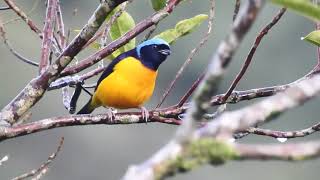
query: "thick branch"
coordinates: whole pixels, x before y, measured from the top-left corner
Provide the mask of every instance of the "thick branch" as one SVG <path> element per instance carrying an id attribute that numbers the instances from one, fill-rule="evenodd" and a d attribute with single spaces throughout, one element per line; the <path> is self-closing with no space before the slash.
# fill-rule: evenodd
<path id="1" fill-rule="evenodd" d="M 68 116 L 56 117 L 40 120 L 30 123 L 18 125 L 11 127 L 0 127 L 0 141 L 8 139 L 26 135 L 42 131 L 55 128 L 71 126 L 88 125 L 103 124 L 110 125 L 123 124 L 127 124 L 146 123 L 145 119 L 142 118 L 141 113 L 137 112 L 128 112 L 124 113 L 117 113 L 113 119 L 108 114 L 90 115 L 91 114 L 85 115 L 78 115 Z M 174 124 L 179 125 L 181 121 L 171 118 L 166 118 L 159 116 L 159 113 L 155 112 L 150 112 L 151 115 L 147 122 L 157 122 L 169 124 Z"/>
<path id="2" fill-rule="evenodd" d="M 99 28 L 104 21 L 106 17 L 116 6 L 125 1 L 126 0 L 106 0 L 101 2 L 99 6 L 87 23 L 76 38 L 66 48 L 58 59 L 43 73 L 39 76 L 30 81 L 22 91 L 1 111 L 0 116 L 1 124 L 13 124 L 28 110 L 41 98 L 49 86 L 49 84 L 55 80 L 59 75 L 62 70 L 69 64 L 76 54 L 78 54 L 82 48 L 86 43 L 95 33 Z"/>
<path id="3" fill-rule="evenodd" d="M 176 169 L 176 162 L 180 160 L 181 155 L 187 148 L 191 146 L 191 140 L 195 137 L 193 132 L 196 127 L 196 121 L 201 120 L 203 116 L 207 111 L 210 106 L 210 100 L 214 93 L 219 81 L 231 59 L 233 55 L 238 48 L 244 36 L 253 23 L 258 13 L 264 4 L 265 1 L 259 0 L 248 0 L 242 7 L 229 35 L 219 46 L 209 66 L 208 71 L 204 79 L 199 86 L 196 92 L 190 107 L 183 122 L 182 126 L 180 126 L 174 139 L 172 140 L 158 152 L 148 160 L 142 164 L 137 166 L 132 166 L 127 172 L 123 179 L 160 179 L 170 173 L 174 173 Z"/>
<path id="4" fill-rule="evenodd" d="M 115 50 L 129 42 L 132 38 L 136 37 L 136 36 L 144 31 L 151 26 L 157 23 L 161 20 L 169 15 L 172 11 L 175 6 L 176 5 L 181 1 L 179 0 L 172 0 L 165 9 L 162 10 L 149 17 L 142 21 L 138 24 L 131 30 L 118 39 L 112 42 L 105 47 L 94 54 L 83 60 L 78 63 L 77 65 L 66 68 L 61 74 L 61 76 L 65 76 L 74 74 L 79 72 L 86 68 L 87 68 L 94 64 L 98 62 L 109 55 Z"/>
<path id="5" fill-rule="evenodd" d="M 300 143 L 291 144 L 265 145 L 247 145 L 239 144 L 235 145 L 235 148 L 239 156 L 240 161 L 241 160 L 279 160 L 294 161 L 298 161 L 310 159 L 317 158 L 320 156 L 320 144 L 319 140 L 314 142 Z"/>

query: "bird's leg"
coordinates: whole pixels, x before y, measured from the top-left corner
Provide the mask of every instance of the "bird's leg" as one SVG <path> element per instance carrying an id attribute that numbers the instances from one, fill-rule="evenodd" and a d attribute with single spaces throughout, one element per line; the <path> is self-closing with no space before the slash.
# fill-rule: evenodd
<path id="1" fill-rule="evenodd" d="M 117 113 L 117 110 L 113 108 L 109 107 L 111 108 L 107 108 L 107 114 L 109 118 L 110 116 L 110 121 L 113 122 L 114 122 L 115 118 L 115 114 Z"/>
<path id="2" fill-rule="evenodd" d="M 145 121 L 147 124 L 149 117 L 149 112 L 146 108 L 142 106 L 143 107 L 139 107 L 140 111 L 141 109 L 142 117 Z"/>

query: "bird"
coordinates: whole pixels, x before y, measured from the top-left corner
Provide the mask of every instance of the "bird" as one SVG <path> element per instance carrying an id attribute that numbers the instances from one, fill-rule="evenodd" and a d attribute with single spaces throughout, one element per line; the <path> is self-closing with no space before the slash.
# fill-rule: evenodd
<path id="1" fill-rule="evenodd" d="M 112 108 L 121 109 L 137 108 L 141 110 L 142 117 L 147 122 L 149 117 L 149 113 L 143 105 L 145 102 L 149 100 L 152 95 L 154 90 L 159 67 L 167 58 L 171 54 L 170 45 L 164 40 L 160 38 L 154 38 L 145 41 L 128 51 L 124 52 L 111 61 L 98 80 L 95 90 L 91 98 L 77 114 L 89 114 L 97 108 L 101 106 Z M 110 116 L 114 117 L 113 111 Z"/>

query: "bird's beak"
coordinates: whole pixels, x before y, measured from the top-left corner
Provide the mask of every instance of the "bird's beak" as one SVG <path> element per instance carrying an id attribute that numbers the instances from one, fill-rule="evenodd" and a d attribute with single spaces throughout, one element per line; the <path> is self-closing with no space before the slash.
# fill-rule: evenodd
<path id="1" fill-rule="evenodd" d="M 168 49 L 162 49 L 164 50 L 159 50 L 160 53 L 167 56 L 171 54 L 171 51 Z"/>

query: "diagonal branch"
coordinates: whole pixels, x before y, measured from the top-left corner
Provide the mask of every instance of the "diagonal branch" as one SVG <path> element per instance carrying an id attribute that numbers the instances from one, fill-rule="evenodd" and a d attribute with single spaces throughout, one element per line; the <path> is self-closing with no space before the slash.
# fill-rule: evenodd
<path id="1" fill-rule="evenodd" d="M 133 179 L 138 179 L 142 180 L 147 179 L 160 179 L 166 176 L 166 175 L 175 173 L 179 168 L 179 163 L 176 163 L 181 160 L 184 151 L 193 145 L 192 139 L 195 138 L 194 133 L 196 126 L 196 122 L 202 119 L 203 116 L 207 111 L 210 106 L 210 100 L 214 93 L 220 78 L 223 76 L 225 69 L 230 62 L 233 55 L 238 48 L 243 38 L 253 23 L 265 2 L 262 0 L 248 0 L 242 7 L 232 28 L 231 32 L 223 42 L 221 42 L 214 56 L 209 65 L 207 73 L 204 79 L 200 84 L 193 98 L 193 100 L 187 112 L 182 124 L 178 129 L 176 135 L 172 140 L 149 159 L 140 165 L 130 167 L 123 178 L 124 180 Z M 188 154 L 186 154 L 186 158 L 188 158 Z"/>
<path id="2" fill-rule="evenodd" d="M 13 180 L 21 180 L 38 175 L 39 175 L 44 172 L 47 172 L 48 168 L 48 167 L 53 161 L 61 150 L 62 147 L 64 142 L 64 137 L 62 137 L 56 150 L 53 154 L 48 157 L 47 161 L 44 162 L 40 167 L 29 172 L 21 175 L 12 179 Z"/>
<path id="3" fill-rule="evenodd" d="M 197 47 L 192 50 L 189 55 L 187 59 L 181 67 L 176 74 L 174 78 L 166 89 L 164 93 L 160 99 L 159 103 L 157 104 L 156 108 L 159 108 L 163 103 L 167 97 L 174 87 L 177 81 L 180 77 L 182 74 L 184 70 L 191 62 L 193 58 L 204 44 L 208 41 L 210 35 L 212 30 L 212 25 L 215 13 L 215 5 L 214 1 L 212 1 L 210 11 L 208 23 L 208 26 L 206 34 L 204 36 L 197 46 Z"/>
<path id="4" fill-rule="evenodd" d="M 9 7 L 19 16 L 25 21 L 30 28 L 30 29 L 36 33 L 40 36 L 42 36 L 42 32 L 41 31 L 29 17 L 11 0 L 4 0 Z"/>
<path id="5" fill-rule="evenodd" d="M 251 49 L 240 71 L 235 78 L 227 91 L 225 96 L 222 99 L 222 101 L 226 101 L 236 87 L 239 82 L 242 78 L 246 72 L 247 68 L 248 68 L 257 49 L 261 41 L 269 31 L 280 19 L 285 12 L 286 10 L 286 8 L 282 8 L 272 20 L 272 21 L 265 26 L 259 33 L 255 40 L 254 44 Z"/>
<path id="6" fill-rule="evenodd" d="M 109 55 L 115 50 L 124 45 L 139 34 L 146 30 L 148 28 L 157 23 L 166 17 L 172 12 L 174 7 L 179 3 L 182 1 L 180 0 L 171 0 L 166 7 L 166 8 L 160 11 L 145 19 L 139 23 L 131 30 L 124 34 L 123 36 L 107 45 L 106 47 L 100 50 L 94 54 L 83 60 L 76 65 L 67 68 L 61 73 L 61 77 L 64 76 L 71 75 L 79 72 L 85 69 L 98 62 Z"/>
<path id="7" fill-rule="evenodd" d="M 39 76 L 30 81 L 22 91 L 5 107 L 1 110 L 0 115 L 0 124 L 5 125 L 13 124 L 39 100 L 43 95 L 49 86 L 51 82 L 58 78 L 61 72 L 72 60 L 81 50 L 86 43 L 96 32 L 104 21 L 107 15 L 118 5 L 126 0 L 106 0 L 101 2 L 97 9 L 93 14 L 86 25 L 85 25 L 81 31 L 69 45 L 64 50 L 55 62 L 49 66 L 50 67 Z"/>

